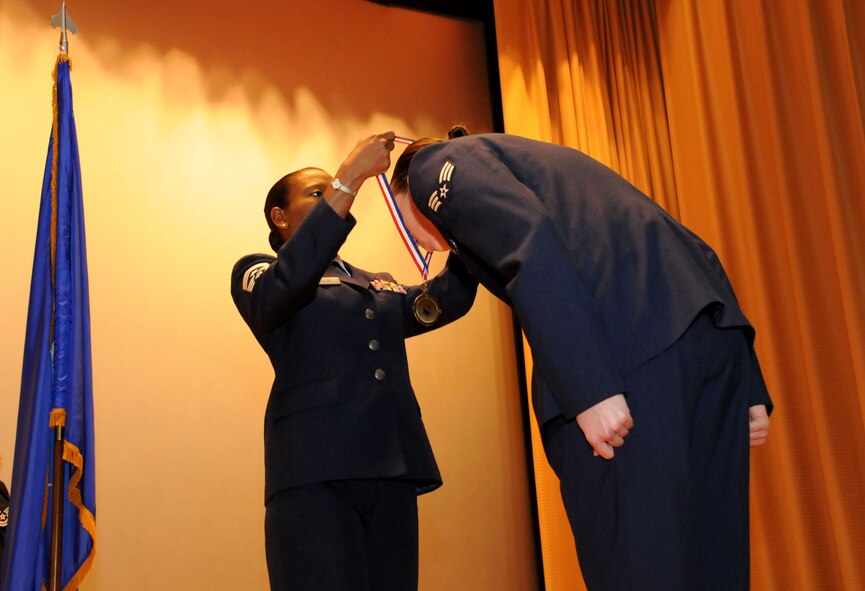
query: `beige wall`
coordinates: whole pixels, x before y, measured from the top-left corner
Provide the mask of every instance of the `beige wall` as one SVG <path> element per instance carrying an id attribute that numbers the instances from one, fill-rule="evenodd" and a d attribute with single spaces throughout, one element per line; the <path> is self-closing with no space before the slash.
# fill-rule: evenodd
<path id="1" fill-rule="evenodd" d="M 262 526 L 263 510 L 262 416 L 271 375 L 269 364 L 233 307 L 229 293 L 229 270 L 239 255 L 268 249 L 260 207 L 266 190 L 284 172 L 310 164 L 334 170 L 360 136 L 390 128 L 405 136 L 440 135 L 456 120 L 482 132 L 490 127 L 481 26 L 352 0 L 285 1 L 251 0 L 232 6 L 188 0 L 142 3 L 91 0 L 67 4 L 81 31 L 70 39 L 73 84 L 83 175 L 90 274 L 96 427 L 98 554 L 83 590 L 148 589 L 266 589 Z M 509 310 L 483 291 L 465 320 L 409 343 L 411 371 L 446 486 L 421 500 L 421 589 L 534 590 L 534 562 Z M 30 271 L 40 188 L 51 118 L 50 87 L 58 34 L 47 23 L 60 4 L 57 0 L 0 0 L 0 259 L 4 278 L 0 313 L 0 452 L 6 460 L 0 478 L 10 482 Z M 344 258 L 371 269 L 389 269 L 405 283 L 418 278 L 372 183 L 366 184 L 353 211 L 360 222 L 342 252 Z M 410 44 L 424 41 L 425 50 L 414 56 Z"/>

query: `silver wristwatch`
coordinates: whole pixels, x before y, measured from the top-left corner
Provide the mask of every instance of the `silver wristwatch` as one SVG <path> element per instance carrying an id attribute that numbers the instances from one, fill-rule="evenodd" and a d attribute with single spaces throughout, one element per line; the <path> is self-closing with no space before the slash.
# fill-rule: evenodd
<path id="1" fill-rule="evenodd" d="M 335 190 L 341 191 L 353 197 L 356 197 L 357 192 L 353 190 L 341 182 L 338 178 L 334 178 L 331 185 Z"/>

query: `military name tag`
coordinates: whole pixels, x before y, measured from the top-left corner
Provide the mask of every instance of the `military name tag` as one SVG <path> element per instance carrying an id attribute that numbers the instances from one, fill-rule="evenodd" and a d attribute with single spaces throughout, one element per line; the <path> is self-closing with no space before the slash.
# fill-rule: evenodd
<path id="1" fill-rule="evenodd" d="M 339 277 L 328 276 L 326 277 L 322 277 L 319 282 L 319 285 L 339 285 L 341 282 Z"/>
<path id="2" fill-rule="evenodd" d="M 441 308 L 438 302 L 435 298 L 424 291 L 415 300 L 413 304 L 413 312 L 416 319 L 420 324 L 426 327 L 434 325 L 439 319 L 441 312 Z"/>

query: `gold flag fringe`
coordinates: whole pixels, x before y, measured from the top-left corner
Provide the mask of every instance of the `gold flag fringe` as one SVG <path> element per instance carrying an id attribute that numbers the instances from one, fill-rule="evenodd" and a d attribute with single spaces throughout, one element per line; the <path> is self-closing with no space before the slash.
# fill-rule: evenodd
<path id="1" fill-rule="evenodd" d="M 57 182 L 59 151 L 59 113 L 57 83 L 58 70 L 59 64 L 63 61 L 68 61 L 68 55 L 62 53 L 58 55 L 53 71 L 53 80 L 52 103 L 53 116 L 52 133 L 52 168 L 50 185 L 51 197 L 51 227 L 50 242 L 51 274 L 52 286 L 54 285 L 55 275 L 57 227 Z"/>
<path id="2" fill-rule="evenodd" d="M 62 591 L 75 591 L 81 584 L 91 569 L 96 554 L 96 523 L 94 514 L 84 505 L 81 491 L 78 486 L 82 476 L 84 460 L 80 451 L 75 445 L 68 441 L 64 441 L 63 459 L 72 465 L 75 469 L 69 480 L 68 500 L 79 510 L 79 520 L 83 528 L 90 536 L 93 542 L 89 554 L 79 569 Z"/>

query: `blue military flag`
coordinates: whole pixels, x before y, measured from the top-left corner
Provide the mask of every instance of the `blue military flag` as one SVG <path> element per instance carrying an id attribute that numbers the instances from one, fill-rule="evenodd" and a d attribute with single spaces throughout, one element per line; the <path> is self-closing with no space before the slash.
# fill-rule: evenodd
<path id="1" fill-rule="evenodd" d="M 89 304 L 82 192 L 68 56 L 60 54 L 54 72 L 54 118 L 43 182 L 30 292 L 6 545 L 0 591 L 37 591 L 48 587 L 49 551 L 52 516 L 50 492 L 54 484 L 52 464 L 55 427 L 63 427 L 63 485 L 61 589 L 76 590 L 91 567 L 95 552 L 95 477 Z"/>

